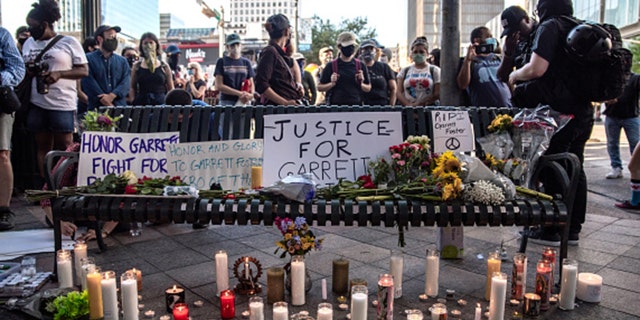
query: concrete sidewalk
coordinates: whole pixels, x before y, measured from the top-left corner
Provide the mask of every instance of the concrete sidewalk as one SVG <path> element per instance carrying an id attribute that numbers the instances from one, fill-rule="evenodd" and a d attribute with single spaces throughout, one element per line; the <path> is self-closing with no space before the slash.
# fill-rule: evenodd
<path id="1" fill-rule="evenodd" d="M 266 269 L 273 266 L 282 266 L 287 262 L 274 254 L 276 240 L 281 236 L 275 227 L 253 226 L 213 226 L 200 230 L 193 230 L 190 225 L 162 225 L 158 226 L 145 226 L 140 237 L 132 238 L 127 232 L 114 234 L 106 239 L 109 249 L 101 253 L 94 242 L 90 243 L 89 253 L 104 270 L 114 270 L 118 275 L 133 267 L 143 270 L 143 282 L 141 319 L 145 319 L 143 311 L 154 310 L 156 319 L 165 314 L 164 290 L 177 283 L 187 289 L 186 299 L 189 304 L 192 319 L 219 319 L 219 301 L 215 296 L 215 252 L 220 249 L 228 251 L 230 267 L 239 258 L 247 255 L 256 257 L 265 269 L 260 281 L 266 289 Z M 579 272 L 594 272 L 604 277 L 604 284 L 601 304 L 579 303 L 574 311 L 560 311 L 554 306 L 539 317 L 545 319 L 640 319 L 640 214 L 614 208 L 613 203 L 629 197 L 628 170 L 623 179 L 608 180 L 603 177 L 610 170 L 603 125 L 598 123 L 587 147 L 585 164 L 589 185 L 588 216 L 582 232 L 579 246 L 570 247 L 569 257 L 579 261 Z M 369 284 L 370 301 L 375 299 L 377 290 L 376 283 L 378 274 L 389 271 L 389 250 L 397 247 L 398 237 L 396 228 L 374 227 L 316 227 L 314 232 L 325 239 L 323 249 L 306 256 L 306 262 L 313 284 L 304 307 L 290 307 L 290 313 L 305 310 L 315 317 L 317 305 L 321 300 L 321 279 L 327 279 L 329 295 L 328 300 L 334 305 L 334 319 L 345 319 L 347 312 L 339 310 L 336 298 L 331 292 L 332 259 L 343 256 L 350 260 L 350 278 L 365 278 Z M 455 309 L 462 311 L 461 319 L 472 319 L 476 302 L 480 302 L 484 308 L 489 304 L 484 300 L 486 260 L 477 258 L 497 248 L 503 240 L 511 258 L 519 246 L 516 227 L 487 228 L 483 227 L 466 227 L 465 232 L 465 258 L 458 260 L 442 260 L 440 267 L 440 298 L 444 298 L 446 288 L 455 290 L 455 298 L 446 301 L 448 311 Z M 403 297 L 395 300 L 394 314 L 396 319 L 404 319 L 403 310 L 408 309 L 420 309 L 428 315 L 427 309 L 437 300 L 420 301 L 417 296 L 424 292 L 425 272 L 425 249 L 435 247 L 436 228 L 410 228 L 406 235 L 403 290 Z M 40 207 L 27 205 L 22 199 L 14 199 L 12 207 L 17 214 L 17 230 L 45 228 Z M 530 243 L 527 249 L 529 259 L 527 292 L 534 292 L 535 264 L 541 255 L 542 247 Z M 53 253 L 36 254 L 38 261 L 38 271 L 52 271 Z M 241 312 L 248 309 L 248 296 L 236 296 L 236 319 L 242 319 Z M 0 310 L 0 319 L 28 319 L 23 313 Z M 620 149 L 626 165 L 629 158 L 628 145 L 624 142 Z M 511 261 L 504 261 L 501 269 L 511 277 Z M 265 319 L 271 319 L 271 306 L 265 306 Z M 375 307 L 369 306 L 369 319 L 375 319 Z M 192 304 L 198 300 L 204 301 L 204 306 L 199 308 Z M 505 319 L 509 319 L 514 307 L 508 307 Z M 469 303 L 462 307 L 456 302 L 462 298 Z M 232 278 L 229 285 L 233 286 L 238 282 Z M 259 295 L 266 297 L 265 291 Z"/>

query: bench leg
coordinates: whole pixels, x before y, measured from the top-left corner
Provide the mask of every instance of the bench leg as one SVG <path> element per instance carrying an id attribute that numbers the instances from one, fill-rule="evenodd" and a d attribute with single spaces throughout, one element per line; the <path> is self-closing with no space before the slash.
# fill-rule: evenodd
<path id="1" fill-rule="evenodd" d="M 97 243 L 101 252 L 107 251 L 107 247 L 102 236 L 102 229 L 101 229 L 99 221 L 96 221 L 92 223 L 91 228 L 95 230 L 96 240 Z"/>
<path id="2" fill-rule="evenodd" d="M 520 247 L 518 252 L 521 253 L 525 254 L 528 242 L 529 228 L 528 226 L 527 226 L 523 228 L 521 240 Z"/>

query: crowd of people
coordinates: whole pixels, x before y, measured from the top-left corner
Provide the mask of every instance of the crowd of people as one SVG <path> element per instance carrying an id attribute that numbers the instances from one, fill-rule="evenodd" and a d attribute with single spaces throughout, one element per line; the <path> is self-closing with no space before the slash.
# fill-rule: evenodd
<path id="1" fill-rule="evenodd" d="M 42 177 L 44 155 L 51 150 L 65 150 L 72 146 L 77 117 L 87 111 L 109 106 L 174 104 L 178 102 L 201 103 L 207 90 L 206 76 L 199 63 L 192 62 L 187 65 L 188 77 L 184 77 L 179 65 L 180 48 L 170 44 L 164 52 L 156 35 L 150 32 L 141 35 L 138 48 L 128 47 L 117 53 L 119 26 L 101 25 L 92 37 L 81 44 L 74 37 L 58 35 L 54 27 L 61 14 L 56 0 L 40 0 L 27 15 L 27 26 L 17 30 L 15 43 L 5 29 L 0 28 L 2 68 L 2 85 L 16 86 L 26 73 L 33 82 L 29 111 L 24 120 L 27 128 L 36 136 L 38 166 Z M 217 61 L 214 75 L 219 105 L 240 106 L 249 104 L 274 105 L 387 105 L 420 106 L 439 105 L 441 77 L 439 48 L 431 50 L 427 37 L 419 36 L 409 45 L 411 64 L 399 70 L 392 70 L 390 66 L 391 52 L 373 39 L 359 40 L 353 32 L 341 32 L 334 45 L 319 49 L 319 65 L 313 74 L 305 70 L 306 58 L 291 47 L 292 25 L 284 14 L 276 14 L 268 18 L 264 26 L 269 36 L 268 46 L 261 50 L 257 66 L 242 55 L 242 39 L 235 32 L 226 36 L 224 46 L 227 55 Z M 465 54 L 460 60 L 456 83 L 466 99 L 465 105 L 497 107 L 518 107 L 515 88 L 521 83 L 544 78 L 562 71 L 567 58 L 562 49 L 556 17 L 563 15 L 573 16 L 572 0 L 539 0 L 537 7 L 537 19 L 518 6 L 509 7 L 502 12 L 504 47 L 487 27 L 481 26 L 471 32 Z M 640 89 L 640 76 L 629 72 L 627 88 L 621 97 L 606 102 L 606 124 L 612 171 L 606 178 L 621 178 L 623 169 L 619 154 L 619 130 L 625 129 L 634 159 L 640 158 L 635 146 L 640 139 L 640 121 L 638 117 L 638 97 Z M 550 103 L 551 108 L 575 117 L 561 132 L 553 137 L 547 153 L 572 152 L 583 162 L 585 145 L 593 126 L 593 104 L 579 96 L 560 103 Z M 13 228 L 13 214 L 9 209 L 13 179 L 9 154 L 14 116 L 2 113 L 0 120 L 0 231 Z M 571 217 L 570 243 L 577 243 L 586 210 L 586 177 L 582 169 Z M 632 160 L 632 199 L 618 206 L 640 210 L 640 167 L 639 160 Z M 539 228 L 531 239 L 554 244 L 559 241 L 558 230 Z M 550 194 L 555 183 L 547 181 Z"/>

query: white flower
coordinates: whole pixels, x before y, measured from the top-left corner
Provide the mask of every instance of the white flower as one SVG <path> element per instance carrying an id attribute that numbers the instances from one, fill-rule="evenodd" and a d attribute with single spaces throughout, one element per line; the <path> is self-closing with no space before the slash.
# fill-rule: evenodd
<path id="1" fill-rule="evenodd" d="M 127 170 L 121 174 L 121 176 L 128 180 L 127 185 L 135 185 L 138 183 L 138 179 L 135 174 L 135 173 L 130 170 Z"/>
<path id="2" fill-rule="evenodd" d="M 485 205 L 499 205 L 505 201 L 505 197 L 503 193 L 502 189 L 495 185 L 490 182 L 484 180 L 480 180 L 472 184 L 474 185 L 464 191 L 463 199 L 466 201 L 481 203 Z"/>

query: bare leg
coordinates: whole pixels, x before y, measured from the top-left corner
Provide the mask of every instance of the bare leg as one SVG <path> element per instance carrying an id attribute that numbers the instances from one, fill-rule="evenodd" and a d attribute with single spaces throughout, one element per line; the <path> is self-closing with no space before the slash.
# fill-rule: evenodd
<path id="1" fill-rule="evenodd" d="M 53 149 L 54 138 L 51 133 L 42 132 L 44 133 L 35 133 L 35 139 L 37 147 L 37 162 L 40 176 L 44 179 L 44 159 L 46 154 Z M 36 187 L 41 187 L 40 185 Z"/>
<path id="2" fill-rule="evenodd" d="M 0 207 L 9 207 L 13 189 L 14 180 L 9 150 L 0 150 Z"/>
<path id="3" fill-rule="evenodd" d="M 632 180 L 640 180 L 640 148 L 636 147 L 629 162 L 628 167 L 630 174 Z"/>

